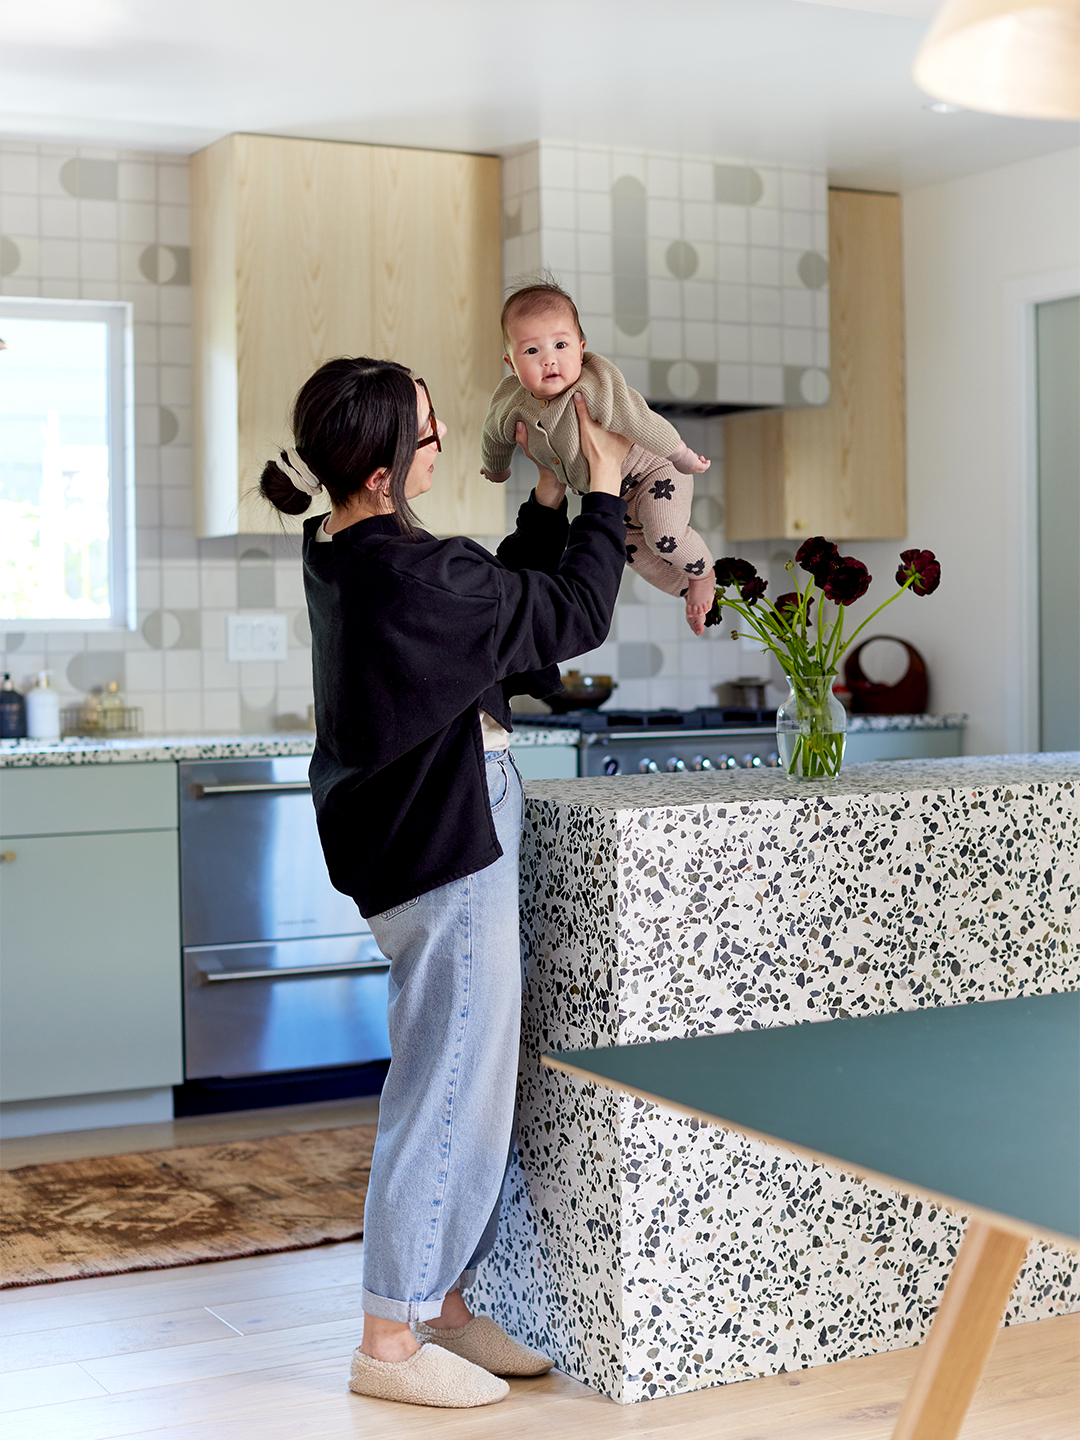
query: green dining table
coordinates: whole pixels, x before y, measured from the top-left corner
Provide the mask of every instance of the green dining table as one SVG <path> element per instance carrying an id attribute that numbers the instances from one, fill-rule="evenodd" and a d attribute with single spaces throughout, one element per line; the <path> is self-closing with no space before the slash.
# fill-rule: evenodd
<path id="1" fill-rule="evenodd" d="M 1068 992 L 603 1048 L 544 1055 L 545 1066 L 654 1102 L 966 1214 L 969 1222 L 892 1440 L 956 1440 L 1033 1236 L 1080 1249 L 1080 993 Z"/>

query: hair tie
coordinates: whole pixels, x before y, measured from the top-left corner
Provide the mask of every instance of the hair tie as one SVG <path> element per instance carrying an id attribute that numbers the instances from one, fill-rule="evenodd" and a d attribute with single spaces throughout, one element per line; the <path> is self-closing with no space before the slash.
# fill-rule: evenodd
<path id="1" fill-rule="evenodd" d="M 291 448 L 280 452 L 278 463 L 292 483 L 299 490 L 313 496 L 323 491 L 323 485 L 295 450 Z"/>

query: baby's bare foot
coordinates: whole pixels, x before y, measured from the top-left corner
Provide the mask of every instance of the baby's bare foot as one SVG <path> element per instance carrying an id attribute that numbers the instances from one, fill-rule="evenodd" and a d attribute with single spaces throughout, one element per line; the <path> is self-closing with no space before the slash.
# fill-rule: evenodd
<path id="1" fill-rule="evenodd" d="M 677 451 L 668 458 L 678 472 L 685 474 L 692 474 L 703 473 L 711 467 L 711 460 L 690 450 L 684 442 Z"/>
<path id="2" fill-rule="evenodd" d="M 505 483 L 509 478 L 512 473 L 510 469 L 497 472 L 492 472 L 481 466 L 481 474 L 494 483 Z"/>
<path id="3" fill-rule="evenodd" d="M 711 578 L 703 577 L 690 581 L 685 599 L 686 621 L 696 635 L 704 634 L 705 618 L 712 606 L 715 596 L 715 581 Z"/>

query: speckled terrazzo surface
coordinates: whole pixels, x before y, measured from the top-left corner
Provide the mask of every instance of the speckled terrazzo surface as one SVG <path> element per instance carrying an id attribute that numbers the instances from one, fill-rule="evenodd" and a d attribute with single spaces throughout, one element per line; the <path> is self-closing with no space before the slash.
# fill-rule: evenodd
<path id="1" fill-rule="evenodd" d="M 235 735 L 211 736 L 143 737 L 109 740 L 82 739 L 75 737 L 57 742 L 45 742 L 36 740 L 0 741 L 0 768 L 194 760 L 211 760 L 231 758 L 269 758 L 311 754 L 315 738 L 309 732 L 251 736 Z M 511 734 L 511 748 L 576 744 L 578 731 L 524 732 Z"/>
<path id="2" fill-rule="evenodd" d="M 308 733 L 250 736 L 234 735 L 214 736 L 142 737 L 108 740 L 71 738 L 56 742 L 29 740 L 0 742 L 0 768 L 78 765 L 235 758 L 279 757 L 311 754 L 314 738 Z"/>
<path id="3" fill-rule="evenodd" d="M 961 713 L 937 715 L 925 714 L 901 715 L 851 715 L 848 720 L 848 733 L 856 733 L 861 731 L 890 732 L 917 730 L 961 729 L 967 727 L 968 715 Z"/>
<path id="4" fill-rule="evenodd" d="M 768 772 L 533 782 L 527 788 L 521 907 L 528 974 L 519 1101 L 519 1145 L 498 1242 L 473 1294 L 515 1332 L 556 1357 L 558 1366 L 623 1403 L 913 1344 L 925 1336 L 962 1234 L 964 1219 L 628 1096 L 540 1069 L 542 1052 L 1080 988 L 1080 755 L 959 759 L 853 766 L 836 781 L 805 785 Z M 1077 1258 L 1041 1242 L 1034 1244 L 1006 1316 L 1011 1324 L 1077 1309 Z"/>
<path id="5" fill-rule="evenodd" d="M 775 801 L 785 805 L 817 797 L 842 801 L 847 797 L 879 792 L 883 794 L 949 790 L 957 786 L 994 786 L 1013 783 L 1080 781 L 1080 753 L 1009 756 L 946 757 L 941 759 L 860 763 L 845 765 L 836 780 L 799 780 L 772 769 L 699 772 L 530 781 L 528 795 L 539 802 L 585 806 L 603 811 L 644 810 L 711 803 L 724 805 Z"/>

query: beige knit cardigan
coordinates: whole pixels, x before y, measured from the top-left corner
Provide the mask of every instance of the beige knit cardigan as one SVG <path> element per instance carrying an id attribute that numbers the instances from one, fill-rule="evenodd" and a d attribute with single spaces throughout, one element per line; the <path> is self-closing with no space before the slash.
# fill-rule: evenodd
<path id="1" fill-rule="evenodd" d="M 677 451 L 682 442 L 674 426 L 651 410 L 641 395 L 628 386 L 619 369 L 605 358 L 585 351 L 580 380 L 561 395 L 549 400 L 538 399 L 522 386 L 514 374 L 504 379 L 494 393 L 482 431 L 481 451 L 483 467 L 494 472 L 508 470 L 515 447 L 515 425 L 520 419 L 527 425 L 529 450 L 535 460 L 562 475 L 573 490 L 582 495 L 589 490 L 589 466 L 581 451 L 577 417 L 572 396 L 580 390 L 595 421 L 605 429 L 620 433 L 654 455 L 667 458 Z"/>

